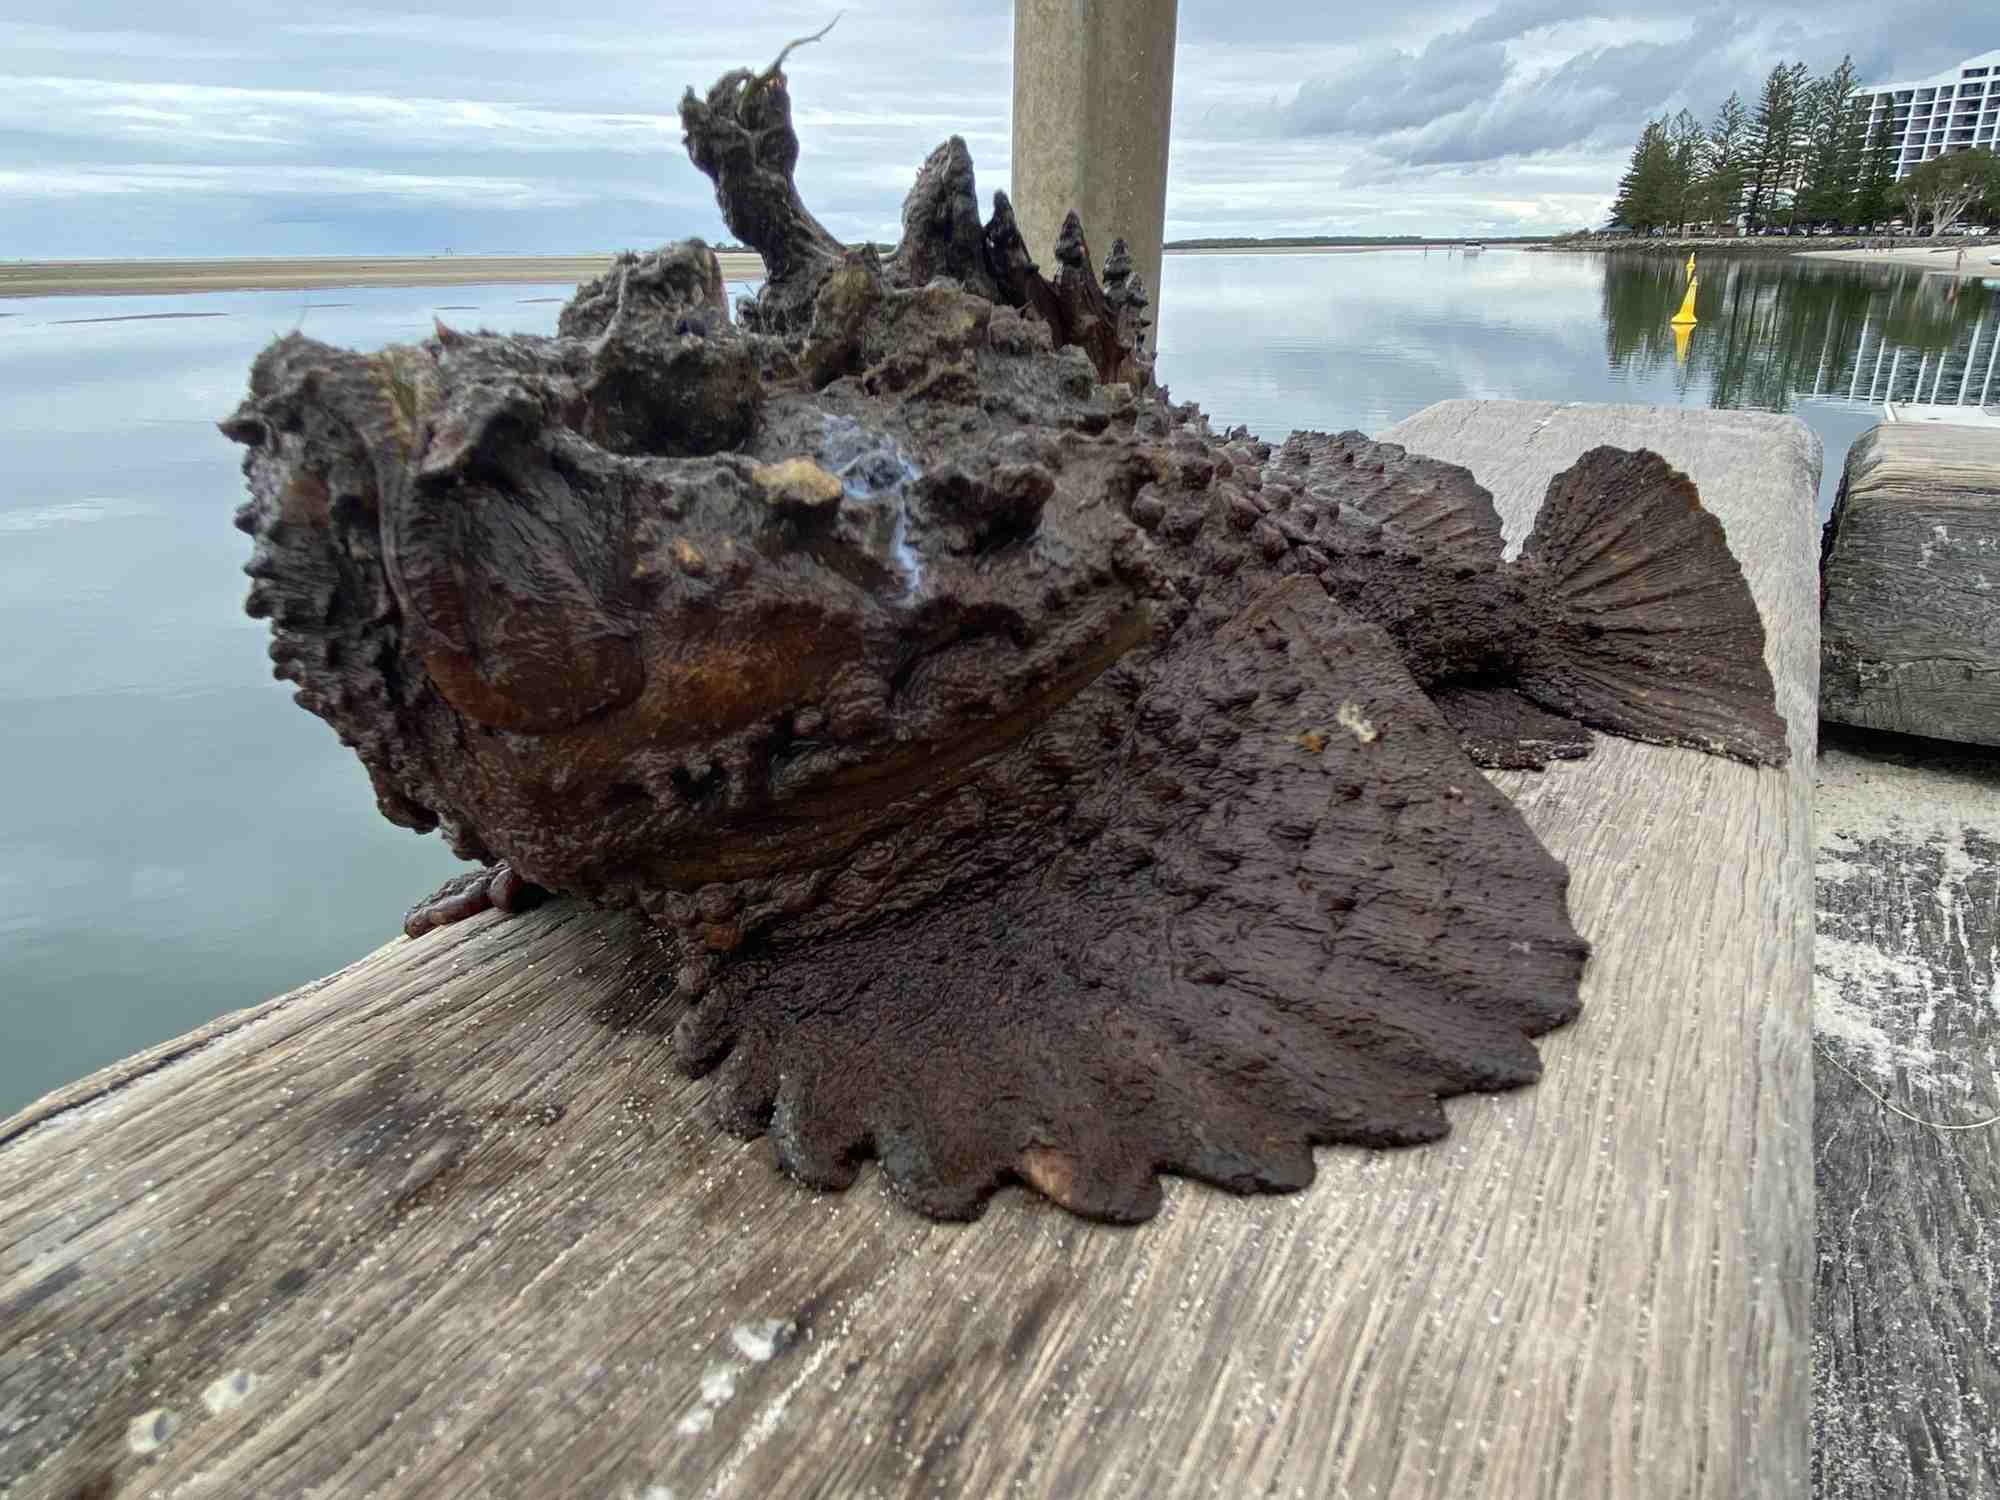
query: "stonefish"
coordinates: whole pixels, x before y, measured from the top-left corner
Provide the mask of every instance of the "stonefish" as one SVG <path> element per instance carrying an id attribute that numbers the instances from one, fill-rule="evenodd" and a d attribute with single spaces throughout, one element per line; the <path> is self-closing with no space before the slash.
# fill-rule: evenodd
<path id="1" fill-rule="evenodd" d="M 1587 950 L 1565 912 L 1566 873 L 1479 769 L 1588 753 L 1585 727 L 1771 764 L 1786 755 L 1755 602 L 1693 484 L 1653 453 L 1596 449 L 1554 480 L 1519 559 L 1506 563 L 1493 503 L 1466 471 L 1352 434 L 1297 433 L 1277 448 L 1171 402 L 1153 380 L 1143 290 L 1118 245 L 1098 277 L 1073 216 L 1044 278 L 1000 194 L 982 225 L 964 142 L 941 145 L 919 172 L 893 256 L 844 249 L 801 204 L 785 74 L 737 70 L 680 105 L 687 145 L 733 232 L 761 252 L 769 281 L 731 317 L 715 256 L 699 240 L 616 261 L 565 306 L 554 338 L 437 330 L 423 345 L 354 354 L 293 335 L 267 348 L 225 433 L 247 447 L 250 614 L 271 619 L 275 672 L 362 757 L 385 815 L 486 866 L 411 914 L 411 933 L 541 888 L 646 912 L 678 948 L 678 1060 L 717 1073 L 714 1096 L 726 1126 L 771 1137 L 783 1169 L 816 1186 L 843 1187 L 871 1154 L 902 1198 L 932 1216 L 970 1217 L 1002 1182 L 1023 1181 L 1083 1216 L 1145 1219 L 1167 1170 L 1242 1191 L 1298 1189 L 1313 1177 L 1313 1144 L 1411 1145 L 1446 1132 L 1440 1098 L 1534 1081 L 1536 1036 L 1573 1018 Z"/>

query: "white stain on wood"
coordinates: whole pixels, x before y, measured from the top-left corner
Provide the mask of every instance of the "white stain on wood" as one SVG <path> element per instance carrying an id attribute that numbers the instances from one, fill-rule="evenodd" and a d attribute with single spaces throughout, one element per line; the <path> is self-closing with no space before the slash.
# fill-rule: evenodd
<path id="1" fill-rule="evenodd" d="M 126 1428 L 126 1446 L 135 1455 L 146 1456 L 155 1453 L 165 1445 L 180 1428 L 180 1419 L 173 1411 L 156 1407 L 131 1419 Z"/>
<path id="2" fill-rule="evenodd" d="M 785 1319 L 766 1319 L 754 1323 L 739 1325 L 730 1331 L 731 1343 L 742 1357 L 754 1363 L 761 1363 L 772 1358 L 790 1331 L 790 1324 Z"/>
<path id="3" fill-rule="evenodd" d="M 2000 757 L 1986 749 L 1851 731 L 1834 736 L 1820 757 L 1816 809 L 1820 828 L 1814 1029 L 1824 1056 L 1816 1072 L 1817 1274 L 1813 1420 L 1815 1493 L 1824 1500 L 1983 1500 L 2000 1492 L 2000 1196 L 2000 848 Z"/>
<path id="4" fill-rule="evenodd" d="M 211 1415 L 219 1416 L 235 1410 L 243 1405 L 255 1389 L 255 1377 L 246 1370 L 235 1370 L 217 1379 L 204 1388 L 201 1395 L 202 1404 Z"/>

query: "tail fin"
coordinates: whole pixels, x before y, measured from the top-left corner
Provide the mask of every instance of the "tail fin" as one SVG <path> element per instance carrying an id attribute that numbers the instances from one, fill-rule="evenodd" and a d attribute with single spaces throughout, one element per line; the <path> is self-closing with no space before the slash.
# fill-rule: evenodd
<path id="1" fill-rule="evenodd" d="M 1694 482 L 1655 453 L 1605 447 L 1593 449 L 1552 480 L 1519 564 L 1526 571 L 1539 571 L 1551 602 L 1551 623 L 1518 686 L 1537 702 L 1595 727 L 1649 742 L 1693 746 L 1755 764 L 1782 764 L 1787 757 L 1785 722 L 1776 710 L 1774 685 L 1764 660 L 1765 633 L 1755 600 L 1718 520 L 1703 508 Z"/>

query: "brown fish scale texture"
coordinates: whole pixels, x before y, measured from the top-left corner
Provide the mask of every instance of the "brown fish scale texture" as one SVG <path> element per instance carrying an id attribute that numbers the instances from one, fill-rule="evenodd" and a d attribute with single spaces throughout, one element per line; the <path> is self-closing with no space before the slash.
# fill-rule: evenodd
<path id="1" fill-rule="evenodd" d="M 732 1049 L 720 1079 L 730 1118 L 750 1129 L 770 1120 L 780 1162 L 807 1182 L 840 1187 L 872 1151 L 899 1194 L 934 1215 L 969 1215 L 996 1185 L 1020 1177 L 1081 1214 L 1144 1219 L 1158 1207 L 1157 1169 L 1175 1170 L 1240 1191 L 1298 1188 L 1312 1179 L 1311 1142 L 1410 1145 L 1445 1133 L 1439 1096 L 1525 1084 L 1540 1074 L 1530 1036 L 1570 1020 L 1585 952 L 1563 910 L 1567 877 L 1501 795 L 1464 758 L 1451 727 L 1410 680 L 1381 631 L 1344 617 L 1309 579 L 1268 588 L 1211 642 L 1178 646 L 1123 686 L 1132 703 L 1081 700 L 1029 738 L 1009 769 L 1094 736 L 1108 713 L 1124 723 L 1118 742 L 1074 801 L 1043 775 L 1004 790 L 1022 811 L 1022 864 L 1002 877 L 955 884 L 909 923 L 875 924 L 804 947 L 712 992 L 693 1023 Z"/>
<path id="2" fill-rule="evenodd" d="M 251 612 L 272 619 L 274 671 L 363 758 L 384 814 L 489 865 L 411 913 L 411 933 L 548 890 L 646 911 L 679 947 L 680 1061 L 717 1071 L 714 1104 L 729 1129 L 770 1132 L 780 1163 L 808 1183 L 839 1187 L 873 1154 L 896 1192 L 927 1214 L 967 1217 L 1000 1183 L 1021 1180 L 1083 1215 L 1129 1221 L 1154 1212 L 1162 1170 L 1249 1192 L 1308 1182 L 1315 1142 L 1413 1145 L 1444 1133 L 1440 1098 L 1534 1080 L 1534 1037 L 1573 1017 L 1585 951 L 1565 912 L 1566 874 L 1474 764 L 1539 765 L 1589 749 L 1579 722 L 1768 763 L 1784 755 L 1756 611 L 1723 536 L 1685 479 L 1653 454 L 1597 449 L 1559 479 L 1521 562 L 1508 565 L 1491 499 L 1465 471 L 1354 434 L 1300 434 L 1276 448 L 1169 402 L 1145 348 L 1147 296 L 1115 243 L 1101 285 L 1073 217 L 1050 282 L 1026 253 L 1003 196 L 982 225 L 962 140 L 938 148 L 919 175 L 895 257 L 844 251 L 798 201 L 785 78 L 739 72 L 682 105 L 692 158 L 712 174 L 731 229 L 764 251 L 772 282 L 732 319 L 713 254 L 698 241 L 621 258 L 570 302 L 552 339 L 440 330 L 421 346 L 351 354 L 294 335 L 264 352 L 226 432 L 248 447 Z"/>

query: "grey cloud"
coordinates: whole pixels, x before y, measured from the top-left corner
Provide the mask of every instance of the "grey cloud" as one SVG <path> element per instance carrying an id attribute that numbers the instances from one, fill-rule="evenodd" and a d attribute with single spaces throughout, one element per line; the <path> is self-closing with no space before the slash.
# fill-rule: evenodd
<path id="1" fill-rule="evenodd" d="M 767 63 L 787 39 L 821 27 L 834 11 L 828 4 L 762 5 L 741 15 L 684 0 L 599 0 L 574 15 L 515 19 L 484 0 L 422 0 L 407 7 L 312 12 L 249 0 L 214 0 L 198 8 L 72 0 L 59 24 L 1 17 L 0 184 L 8 196 L 11 253 L 57 256 L 329 252 L 347 225 L 355 252 L 468 245 L 549 251 L 609 248 L 693 233 L 726 238 L 709 187 L 681 152 L 676 105 L 685 86 L 701 87 L 730 67 Z M 852 9 L 828 41 L 790 60 L 803 140 L 800 180 L 836 234 L 892 233 L 909 177 L 940 138 L 967 133 L 988 163 L 1006 166 L 1010 10 L 1006 0 L 893 0 Z M 408 187 L 430 178 L 441 184 L 428 202 Z M 315 196 L 309 184 L 330 180 L 341 190 Z"/>
<path id="2" fill-rule="evenodd" d="M 1429 41 L 1421 51 L 1393 49 L 1368 53 L 1338 71 L 1305 80 L 1266 116 L 1267 132 L 1283 137 L 1366 138 L 1381 159 L 1372 170 L 1447 166 L 1628 145 L 1646 119 L 1685 106 L 1705 120 L 1732 90 L 1751 100 L 1771 65 L 1799 57 L 1821 72 L 1850 52 L 1865 77 L 1892 70 L 1904 76 L 1935 71 L 1992 43 L 1992 24 L 1945 0 L 1932 0 L 1893 14 L 1861 0 L 1767 5 L 1710 4 L 1678 12 L 1621 0 L 1513 0 Z M 1678 17 L 1685 31 L 1672 41 L 1640 40 L 1586 48 L 1540 76 L 1530 75 L 1506 45 L 1552 25 L 1587 20 L 1660 23 Z"/>
<path id="3" fill-rule="evenodd" d="M 1177 37 L 1180 46 L 1278 48 L 1336 41 L 1352 46 L 1387 44 L 1417 45 L 1440 29 L 1436 11 L 1420 14 L 1390 5 L 1327 5 L 1308 0 L 1246 4 L 1241 0 L 1178 0 Z"/>
<path id="4" fill-rule="evenodd" d="M 1504 46 L 1496 42 L 1466 44 L 1461 33 L 1438 38 L 1416 54 L 1391 50 L 1365 55 L 1340 72 L 1301 83 L 1295 98 L 1279 112 L 1279 131 L 1284 135 L 1363 134 L 1410 129 L 1469 108 L 1502 88 L 1509 70 Z"/>
<path id="5" fill-rule="evenodd" d="M 1590 7 L 1575 0 L 1511 0 L 1475 20 L 1457 34 L 1467 43 L 1506 42 L 1551 25 L 1587 17 L 1594 14 Z"/>
<path id="6" fill-rule="evenodd" d="M 901 198 L 925 153 L 948 132 L 969 135 L 984 191 L 1008 185 L 1012 0 L 789 0 L 738 8 L 684 0 L 599 0 L 560 14 L 519 13 L 488 0 L 421 0 L 301 10 L 294 0 L 208 0 L 196 7 L 137 0 L 69 0 L 61 10 L 19 1 L 1 19 L 0 164 L 13 255 L 380 253 L 440 249 L 597 250 L 688 234 L 725 235 L 708 187 L 681 153 L 675 107 L 682 88 L 771 58 L 786 39 L 817 29 L 841 2 L 850 7 L 831 36 L 788 62 L 802 133 L 801 191 L 838 235 L 893 236 Z M 1695 13 L 1629 0 L 1448 0 L 1447 8 L 1326 6 L 1323 0 L 1181 0 L 1169 234 L 1404 230 L 1440 234 L 1565 228 L 1597 218 L 1642 120 L 1684 102 L 1705 117 L 1732 87 L 1751 92 L 1772 63 L 1795 55 L 1827 68 L 1848 50 L 1866 75 L 1931 72 L 1993 43 L 1992 23 L 1961 0 L 1916 0 L 1893 12 L 1873 0 L 1697 0 Z M 1592 42 L 1564 58 L 1550 41 L 1574 34 Z M 1648 28 L 1601 45 L 1616 24 Z M 1662 22 L 1679 26 L 1685 41 L 1662 41 Z"/>
<path id="7" fill-rule="evenodd" d="M 1578 54 L 1531 88 L 1498 93 L 1459 117 L 1432 121 L 1410 135 L 1401 156 L 1413 166 L 1471 163 L 1552 150 L 1577 149 L 1612 142 L 1626 143 L 1637 133 L 1632 121 L 1655 117 L 1677 101 L 1688 101 L 1683 49 L 1668 45 L 1633 43 Z"/>
<path id="8" fill-rule="evenodd" d="M 1689 64 L 1702 45 L 1637 42 L 1593 48 L 1576 54 L 1545 76 L 1529 79 L 1505 44 L 1558 21 L 1590 18 L 1602 12 L 1538 0 L 1522 0 L 1489 13 L 1464 28 L 1438 36 L 1419 53 L 1395 52 L 1365 56 L 1337 76 L 1306 80 L 1273 121 L 1278 134 L 1288 136 L 1339 135 L 1371 137 L 1388 158 L 1412 165 L 1439 165 L 1585 147 L 1610 139 L 1629 138 L 1639 121 L 1690 86 Z M 1689 17 L 1697 36 L 1712 17 Z"/>

